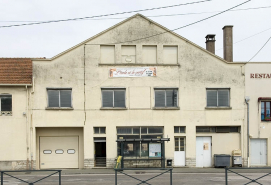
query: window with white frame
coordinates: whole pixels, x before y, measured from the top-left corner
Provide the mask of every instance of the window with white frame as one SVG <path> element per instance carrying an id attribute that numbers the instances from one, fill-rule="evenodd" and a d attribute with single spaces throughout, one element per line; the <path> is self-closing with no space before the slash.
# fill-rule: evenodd
<path id="1" fill-rule="evenodd" d="M 230 89 L 207 89 L 207 107 L 229 107 L 230 105 Z"/>
<path id="2" fill-rule="evenodd" d="M 158 88 L 160 89 L 154 89 L 155 93 L 155 107 L 178 107 L 178 89 L 162 89 Z"/>
<path id="3" fill-rule="evenodd" d="M 72 100 L 71 96 L 72 90 L 71 88 L 59 89 L 53 89 L 47 88 L 48 98 L 48 107 L 51 108 L 71 108 L 72 106 Z"/>
<path id="4" fill-rule="evenodd" d="M 103 88 L 102 91 L 102 107 L 104 108 L 108 107 L 109 108 L 124 108 L 126 107 L 125 100 L 125 92 L 126 92 L 125 88 L 121 88 L 113 89 Z"/>
<path id="5" fill-rule="evenodd" d="M 8 94 L 0 94 L 0 110 L 3 111 L 12 111 L 12 95 Z"/>

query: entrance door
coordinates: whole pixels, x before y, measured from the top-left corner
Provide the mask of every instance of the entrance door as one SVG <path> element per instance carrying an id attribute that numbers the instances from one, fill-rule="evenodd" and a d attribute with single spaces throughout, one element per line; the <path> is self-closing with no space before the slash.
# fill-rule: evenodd
<path id="1" fill-rule="evenodd" d="M 196 137 L 196 167 L 211 167 L 211 137 Z"/>
<path id="2" fill-rule="evenodd" d="M 252 139 L 250 140 L 251 150 L 250 148 L 251 154 L 251 165 L 258 166 L 263 166 L 267 165 L 267 154 L 266 139 Z"/>
<path id="3" fill-rule="evenodd" d="M 57 168 L 79 168 L 79 161 L 78 140 L 78 136 L 73 136 L 69 137 L 40 137 L 40 169 Z"/>
<path id="4" fill-rule="evenodd" d="M 174 160 L 174 166 L 185 166 L 185 138 L 181 137 L 175 137 L 175 143 Z"/>
<path id="5" fill-rule="evenodd" d="M 106 167 L 106 139 L 104 138 L 94 138 L 95 156 L 95 161 L 94 166 L 97 167 Z"/>

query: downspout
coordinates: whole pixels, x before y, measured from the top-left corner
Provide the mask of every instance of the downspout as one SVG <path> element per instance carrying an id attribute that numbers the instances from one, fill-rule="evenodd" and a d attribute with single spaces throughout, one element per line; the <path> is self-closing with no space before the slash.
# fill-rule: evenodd
<path id="1" fill-rule="evenodd" d="M 86 44 L 84 44 L 84 111 L 85 116 L 84 125 L 86 124 L 86 98 L 85 87 L 86 83 L 85 80 L 86 82 L 85 76 L 86 78 L 86 74 L 85 73 L 86 73 L 85 64 L 85 48 Z"/>
<path id="2" fill-rule="evenodd" d="M 247 158 L 248 168 L 249 166 L 249 161 L 250 163 L 249 158 L 249 102 L 248 104 L 249 98 L 245 98 L 245 101 L 247 105 Z"/>
<path id="3" fill-rule="evenodd" d="M 26 169 L 29 169 L 29 148 L 30 150 L 29 145 L 29 139 L 28 124 L 28 89 L 27 85 L 25 86 L 26 90 L 26 112 L 24 114 L 26 118 L 26 140 L 27 158 Z"/>
<path id="4" fill-rule="evenodd" d="M 31 112 L 30 110 L 30 143 L 31 159 L 31 168 L 29 169 L 33 170 L 33 120 L 32 118 L 33 112 L 32 113 L 33 109 L 32 107 L 33 105 L 32 95 L 34 94 L 35 90 L 35 77 L 33 77 L 32 80 L 32 90 L 30 94 Z"/>

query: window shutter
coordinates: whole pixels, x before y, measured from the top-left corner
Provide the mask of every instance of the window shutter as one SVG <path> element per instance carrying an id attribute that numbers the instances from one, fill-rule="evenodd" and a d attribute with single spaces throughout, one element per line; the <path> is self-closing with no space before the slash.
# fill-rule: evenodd
<path id="1" fill-rule="evenodd" d="M 218 106 L 229 106 L 229 90 L 218 90 Z"/>
<path id="2" fill-rule="evenodd" d="M 12 95 L 1 95 L 0 97 L 1 101 L 0 102 L 1 102 L 1 106 L 0 107 L 1 107 L 1 111 L 12 111 Z"/>
<path id="3" fill-rule="evenodd" d="M 61 103 L 60 107 L 71 107 L 71 90 L 60 90 L 60 105 Z"/>
<path id="4" fill-rule="evenodd" d="M 59 107 L 59 90 L 48 90 L 48 107 Z"/>
<path id="5" fill-rule="evenodd" d="M 163 90 L 156 90 L 155 93 L 155 107 L 165 107 L 165 91 Z"/>
<path id="6" fill-rule="evenodd" d="M 125 91 L 123 90 L 115 90 L 114 93 L 114 107 L 125 107 Z"/>
<path id="7" fill-rule="evenodd" d="M 217 90 L 207 90 L 207 106 L 217 106 Z"/>
<path id="8" fill-rule="evenodd" d="M 102 106 L 105 107 L 113 107 L 113 91 L 111 90 L 103 90 L 102 93 Z"/>

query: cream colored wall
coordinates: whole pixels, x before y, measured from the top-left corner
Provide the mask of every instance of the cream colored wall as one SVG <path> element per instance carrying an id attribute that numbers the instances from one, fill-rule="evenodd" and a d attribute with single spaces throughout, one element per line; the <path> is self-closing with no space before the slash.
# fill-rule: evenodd
<path id="1" fill-rule="evenodd" d="M 27 103 L 26 86 L 22 87 L 0 87 L 0 94 L 8 93 L 12 95 L 12 116 L 0 116 L 0 128 L 1 126 L 0 133 L 1 139 L 0 150 L 1 152 L 0 157 L 0 161 L 12 161 L 27 160 L 27 141 L 28 143 L 27 136 L 27 115 L 23 115 L 23 112 L 27 113 L 27 106 L 26 101 Z"/>
<path id="2" fill-rule="evenodd" d="M 36 138 L 35 136 L 36 143 L 35 148 L 36 146 L 36 168 L 39 169 L 40 169 L 39 163 L 40 165 L 39 156 L 39 137 L 44 136 L 60 136 L 58 137 L 65 136 L 79 136 L 79 168 L 83 168 L 84 166 L 84 139 L 83 128 L 67 128 L 69 127 L 63 128 L 56 127 L 44 128 L 40 128 L 36 127 Z"/>
<path id="3" fill-rule="evenodd" d="M 202 134 L 202 133 L 200 134 L 196 134 L 196 136 L 207 136 L 211 137 L 212 147 L 212 165 L 214 165 L 214 154 L 223 154 L 232 155 L 232 151 L 241 148 L 241 134 L 239 133 L 208 133 Z M 196 146 L 193 146 L 193 147 L 196 152 Z M 231 159 L 230 164 L 232 164 L 232 160 Z"/>
<path id="4" fill-rule="evenodd" d="M 269 87 L 271 82 L 271 78 L 250 78 L 251 73 L 255 74 L 256 73 L 260 74 L 265 73 L 270 74 L 271 68 L 271 63 L 247 63 L 245 66 L 246 75 L 245 80 L 246 78 L 246 96 L 250 96 L 249 107 L 249 112 L 250 132 L 251 138 L 262 138 L 267 139 L 267 162 L 269 167 L 271 164 L 271 151 L 269 150 L 271 147 L 271 141 L 270 143 L 271 137 L 270 133 L 271 131 L 271 127 L 270 122 L 267 122 L 261 121 L 261 106 L 259 101 L 258 103 L 258 98 L 261 97 L 271 97 L 271 90 Z"/>
<path id="5" fill-rule="evenodd" d="M 85 46 L 80 46 L 66 53 L 51 61 L 33 61 L 34 76 L 36 80 L 35 92 L 33 96 L 33 124 L 37 127 L 84 127 L 84 158 L 94 158 L 93 139 L 93 127 L 106 126 L 107 150 L 107 158 L 115 158 L 117 154 L 116 133 L 116 127 L 123 126 L 164 126 L 164 137 L 168 137 L 172 140 L 166 144 L 166 158 L 174 158 L 174 126 L 186 126 L 186 157 L 196 158 L 195 148 L 196 144 L 196 126 L 203 126 L 210 125 L 219 126 L 223 125 L 230 126 L 243 126 L 244 118 L 244 77 L 241 72 L 240 64 L 228 64 L 170 33 L 166 33 L 147 39 L 131 42 L 122 45 L 136 45 L 136 59 L 135 64 L 121 64 L 121 44 L 115 44 L 115 65 L 100 64 L 100 44 L 105 45 L 131 40 L 163 32 L 165 30 L 139 16 L 128 21 L 90 41 Z M 109 69 L 113 67 L 128 67 L 143 66 L 142 45 L 157 45 L 157 64 L 151 66 L 157 66 L 157 77 L 131 78 L 109 78 Z M 46 87 L 72 87 L 73 110 L 45 110 L 47 103 L 47 96 Z M 101 110 L 101 87 L 126 87 L 126 102 L 127 110 Z M 179 89 L 178 96 L 180 110 L 153 110 L 154 104 L 154 87 L 173 87 Z M 225 110 L 206 110 L 206 91 L 207 87 L 220 88 L 230 88 L 230 103 L 231 109 Z M 163 47 L 165 46 L 178 46 L 178 65 L 163 65 Z M 145 95 L 138 99 L 137 89 Z M 84 88 L 84 70 L 85 74 L 85 91 Z M 84 113 L 84 96 L 86 105 Z M 241 142 L 240 139 L 231 143 Z M 223 139 L 217 138 L 217 142 Z"/>

